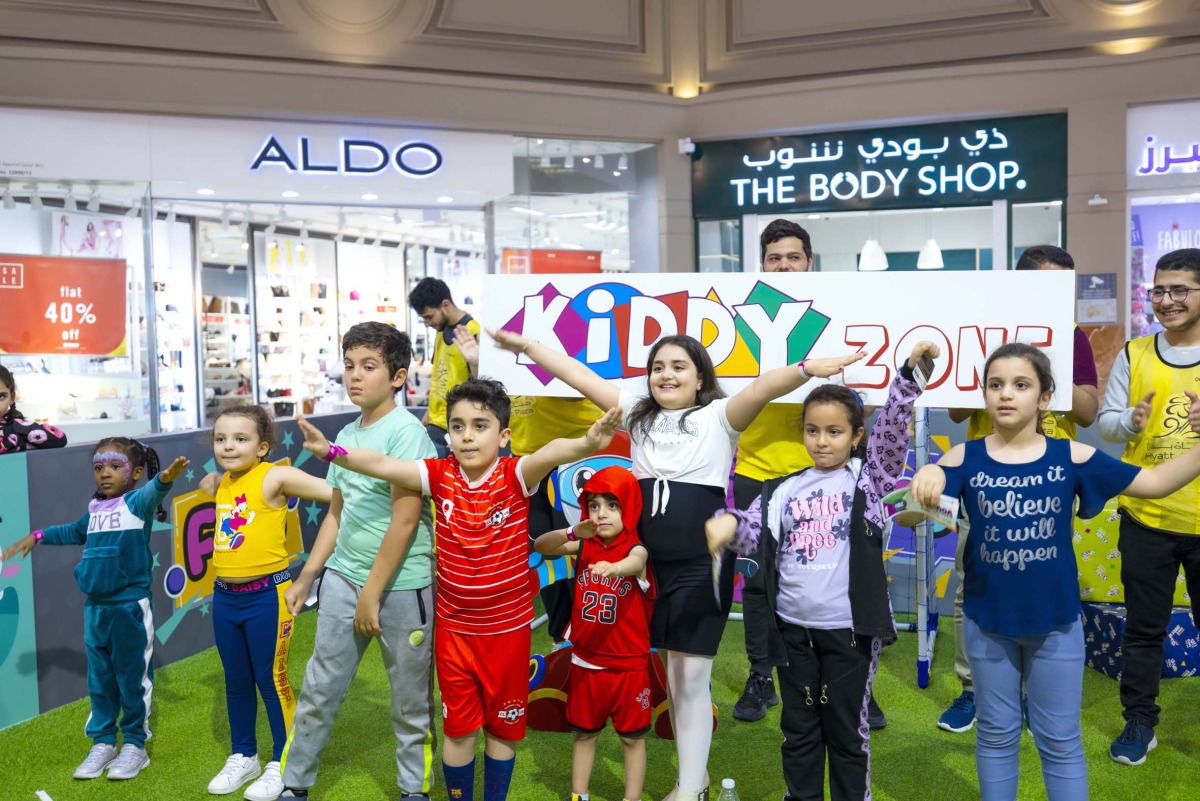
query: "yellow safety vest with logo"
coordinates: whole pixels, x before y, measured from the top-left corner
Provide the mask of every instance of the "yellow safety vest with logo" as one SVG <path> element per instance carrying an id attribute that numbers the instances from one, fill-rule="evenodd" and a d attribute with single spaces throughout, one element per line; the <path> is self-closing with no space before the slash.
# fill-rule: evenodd
<path id="1" fill-rule="evenodd" d="M 479 322 L 466 314 L 456 325 L 436 334 L 428 406 L 428 421 L 443 429 L 448 429 L 448 411 L 446 400 L 448 392 L 454 387 L 470 379 L 470 371 L 465 359 L 454 342 L 453 328 L 463 324 L 471 334 L 478 338 L 481 328 Z"/>
<path id="2" fill-rule="evenodd" d="M 1041 414 L 1040 425 L 1043 434 L 1049 438 L 1076 439 L 1077 431 L 1076 423 L 1068 418 L 1067 413 L 1061 412 L 1046 411 Z M 967 434 L 967 440 L 976 440 L 987 436 L 994 432 L 993 420 L 986 410 L 977 408 L 971 415 L 968 421 Z"/>
<path id="3" fill-rule="evenodd" d="M 1131 340 L 1125 348 L 1130 364 L 1129 398 L 1132 404 L 1154 390 L 1153 411 L 1144 430 L 1127 444 L 1122 457 L 1125 462 L 1142 468 L 1159 465 L 1182 454 L 1200 442 L 1200 436 L 1191 430 L 1188 424 L 1189 402 L 1185 392 L 1200 392 L 1200 363 L 1186 366 L 1170 366 L 1158 355 L 1156 335 Z M 1178 534 L 1200 534 L 1200 479 L 1194 481 L 1164 499 L 1142 499 L 1121 495 L 1119 508 L 1145 527 Z"/>

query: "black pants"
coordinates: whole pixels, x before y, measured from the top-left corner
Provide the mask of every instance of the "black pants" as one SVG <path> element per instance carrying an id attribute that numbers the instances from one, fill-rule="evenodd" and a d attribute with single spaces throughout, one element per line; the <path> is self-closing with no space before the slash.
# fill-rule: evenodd
<path id="1" fill-rule="evenodd" d="M 1193 617 L 1200 621 L 1200 536 L 1174 534 L 1148 529 L 1126 515 L 1121 516 L 1119 546 L 1122 559 L 1121 580 L 1124 587 L 1127 614 L 1122 647 L 1124 664 L 1120 685 L 1120 696 L 1126 721 L 1136 720 L 1148 726 L 1157 726 L 1161 709 L 1156 703 L 1161 675 L 1164 641 L 1172 609 L 1177 576 L 1183 565 L 1188 592 L 1191 598 Z"/>
<path id="2" fill-rule="evenodd" d="M 745 645 L 752 672 L 769 677 L 773 674 L 768 659 L 768 630 L 771 613 L 767 602 L 762 571 L 758 569 L 753 576 L 744 577 L 742 596 Z M 735 474 L 733 487 L 735 507 L 745 511 L 761 493 L 763 482 Z"/>
<path id="3" fill-rule="evenodd" d="M 540 593 L 548 618 L 548 631 L 555 642 L 560 642 L 563 638 L 563 633 L 570 622 L 575 582 L 569 579 L 558 581 L 541 589 Z M 551 479 L 547 478 L 543 480 L 538 489 L 529 499 L 529 535 L 532 540 L 545 533 L 567 527 L 566 517 L 561 511 L 555 510 L 551 502 L 547 483 Z"/>
<path id="4" fill-rule="evenodd" d="M 788 793 L 785 801 L 824 801 L 825 758 L 829 763 L 831 801 L 861 801 L 866 798 L 870 779 L 869 727 L 867 721 L 867 705 L 882 643 L 880 638 L 854 637 L 850 629 L 824 630 L 801 627 L 779 620 L 778 624 L 786 646 L 789 665 L 778 668 L 780 693 L 782 700 L 781 726 L 784 737 L 782 748 L 783 771 Z"/>

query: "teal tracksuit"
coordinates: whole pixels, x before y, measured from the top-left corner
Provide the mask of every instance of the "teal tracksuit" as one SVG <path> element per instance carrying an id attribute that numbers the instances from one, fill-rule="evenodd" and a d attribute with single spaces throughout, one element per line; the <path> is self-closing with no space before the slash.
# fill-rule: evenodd
<path id="1" fill-rule="evenodd" d="M 125 743 L 142 747 L 151 734 L 148 723 L 153 683 L 152 651 L 154 630 L 151 603 L 152 559 L 149 544 L 154 512 L 172 485 L 160 483 L 157 476 L 145 485 L 118 498 L 90 501 L 88 513 L 74 523 L 45 528 L 43 544 L 84 546 L 82 558 L 74 573 L 78 585 L 87 597 L 84 609 L 84 630 L 91 711 L 84 732 L 97 743 L 116 744 L 119 717 Z"/>

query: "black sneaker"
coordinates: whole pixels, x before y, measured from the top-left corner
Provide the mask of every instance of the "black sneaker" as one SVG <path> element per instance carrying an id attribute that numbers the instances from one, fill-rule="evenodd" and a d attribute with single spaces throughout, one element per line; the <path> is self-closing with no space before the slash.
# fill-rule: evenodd
<path id="1" fill-rule="evenodd" d="M 308 798 L 308 790 L 303 788 L 295 788 L 285 787 L 281 794 L 277 797 L 280 799 L 295 798 Z"/>
<path id="2" fill-rule="evenodd" d="M 867 713 L 867 718 L 869 729 L 873 731 L 885 729 L 887 725 L 887 720 L 884 713 L 877 703 L 872 693 L 869 697 Z"/>
<path id="3" fill-rule="evenodd" d="M 735 719 L 748 722 L 760 720 L 765 717 L 767 708 L 775 706 L 780 702 L 776 693 L 772 677 L 751 672 L 741 696 L 734 706 L 733 715 Z"/>

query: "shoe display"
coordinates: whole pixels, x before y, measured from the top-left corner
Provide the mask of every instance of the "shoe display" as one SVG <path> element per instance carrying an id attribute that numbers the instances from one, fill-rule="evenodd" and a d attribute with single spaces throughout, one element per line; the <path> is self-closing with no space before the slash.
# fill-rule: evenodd
<path id="1" fill-rule="evenodd" d="M 873 694 L 869 695 L 867 713 L 868 726 L 871 731 L 881 730 L 887 727 L 886 715 L 878 705 Z"/>
<path id="2" fill-rule="evenodd" d="M 126 742 L 121 749 L 117 759 L 110 764 L 106 777 L 110 780 L 127 780 L 135 778 L 143 769 L 149 766 L 150 760 L 145 749 Z"/>
<path id="3" fill-rule="evenodd" d="M 224 795 L 234 793 L 248 782 L 258 777 L 262 771 L 256 755 L 246 756 L 235 754 L 228 758 L 223 768 L 208 784 L 208 793 L 216 795 Z"/>
<path id="4" fill-rule="evenodd" d="M 261 776 L 247 788 L 243 797 L 249 801 L 275 801 L 280 795 L 284 789 L 281 774 L 281 767 L 279 762 L 273 761 L 264 766 Z"/>
<path id="5" fill-rule="evenodd" d="M 1117 763 L 1133 766 L 1145 763 L 1148 752 L 1157 746 L 1154 728 L 1133 720 L 1127 722 L 1123 731 L 1110 746 L 1109 753 L 1111 759 Z"/>
<path id="6" fill-rule="evenodd" d="M 775 690 L 772 677 L 752 672 L 747 680 L 743 693 L 734 706 L 733 715 L 735 719 L 748 722 L 760 720 L 765 717 L 767 708 L 775 706 L 779 703 L 779 698 Z"/>
<path id="7" fill-rule="evenodd" d="M 968 731 L 976 724 L 976 709 L 973 691 L 964 691 L 940 717 L 937 724 L 939 728 L 951 732 L 960 733 Z"/>
<path id="8" fill-rule="evenodd" d="M 94 779 L 102 775 L 104 771 L 117 757 L 117 748 L 111 744 L 94 744 L 84 761 L 75 769 L 73 776 L 77 779 Z"/>

